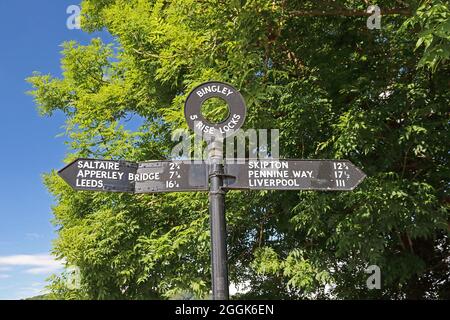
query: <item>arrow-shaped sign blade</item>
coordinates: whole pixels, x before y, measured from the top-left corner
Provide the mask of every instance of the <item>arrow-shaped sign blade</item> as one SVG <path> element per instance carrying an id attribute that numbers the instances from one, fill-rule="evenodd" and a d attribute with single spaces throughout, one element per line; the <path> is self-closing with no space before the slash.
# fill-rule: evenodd
<path id="1" fill-rule="evenodd" d="M 268 160 L 247 160 L 227 161 L 225 168 L 225 172 L 228 177 L 225 180 L 225 188 L 230 189 L 271 190 L 313 190 L 336 191 L 350 191 L 357 187 L 367 175 L 349 161 L 345 160 Z"/>
<path id="2" fill-rule="evenodd" d="M 58 175 L 67 182 L 70 186 L 76 190 L 93 191 L 122 192 L 134 192 L 134 182 L 129 179 L 131 175 L 135 174 L 137 169 L 137 164 L 132 162 L 123 161 L 88 159 L 77 159 L 59 171 Z"/>
<path id="3" fill-rule="evenodd" d="M 138 163 L 123 161 L 88 159 L 77 159 L 62 169 L 58 172 L 59 176 L 65 180 L 74 190 L 95 191 L 120 192 L 145 193 L 201 191 L 207 191 L 209 186 L 208 179 L 208 165 L 203 162 L 179 161 L 153 161 Z"/>
<path id="4" fill-rule="evenodd" d="M 96 191 L 146 193 L 167 192 L 208 191 L 208 164 L 204 162 L 178 161 L 153 161 L 138 163 L 123 161 L 88 159 L 77 159 L 58 172 L 65 181 L 76 190 Z M 357 187 L 366 176 L 362 171 L 347 160 L 266 160 L 240 159 L 232 161 L 226 161 L 224 168 L 225 172 L 224 189 L 273 190 L 302 190 L 349 191 Z"/>

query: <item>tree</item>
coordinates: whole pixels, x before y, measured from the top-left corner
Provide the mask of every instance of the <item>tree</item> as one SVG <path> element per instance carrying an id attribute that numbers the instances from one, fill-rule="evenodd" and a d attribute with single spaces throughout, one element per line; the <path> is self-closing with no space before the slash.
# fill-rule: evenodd
<path id="1" fill-rule="evenodd" d="M 167 158 L 173 145 L 169 133 L 186 125 L 183 116 L 183 103 L 191 88 L 207 80 L 222 80 L 235 85 L 245 96 L 248 108 L 247 128 L 279 128 L 281 156 L 288 158 L 348 158 L 369 175 L 359 189 L 349 193 L 299 192 L 230 192 L 227 198 L 227 213 L 230 279 L 234 283 L 247 285 L 249 291 L 239 298 L 450 298 L 449 259 L 449 108 L 449 7 L 445 1 L 376 1 L 381 8 L 409 10 L 411 17 L 395 14 L 382 17 L 382 30 L 367 30 L 365 15 L 338 15 L 342 10 L 365 11 L 368 6 L 361 1 L 205 0 L 85 0 L 82 4 L 82 26 L 87 32 L 106 28 L 115 38 L 115 44 L 105 44 L 96 38 L 86 47 L 71 41 L 63 45 L 63 79 L 37 74 L 28 79 L 34 88 L 32 92 L 41 113 L 48 116 L 59 109 L 67 115 L 66 134 L 70 138 L 68 162 L 78 157 L 97 157 L 140 161 Z M 93 299 L 139 299 L 166 298 L 189 291 L 197 297 L 207 297 L 210 285 L 208 203 L 206 194 L 135 195 L 74 192 L 53 171 L 45 176 L 45 183 L 58 202 L 53 209 L 58 232 L 54 254 L 81 269 L 82 287 L 72 296 Z M 365 268 L 375 264 L 381 268 L 382 289 L 367 290 Z M 126 120 L 134 116 L 145 121 L 138 131 L 126 130 Z M 68 297 L 60 278 L 54 278 L 52 289 L 62 297 Z M 337 13 L 328 15 L 298 14 L 316 8 Z"/>

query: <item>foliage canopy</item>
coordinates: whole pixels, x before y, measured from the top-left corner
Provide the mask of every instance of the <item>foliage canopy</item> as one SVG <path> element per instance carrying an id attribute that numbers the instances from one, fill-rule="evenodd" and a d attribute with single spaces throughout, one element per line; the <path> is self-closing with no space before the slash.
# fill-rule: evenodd
<path id="1" fill-rule="evenodd" d="M 304 14 L 307 10 L 367 10 L 364 1 L 206 0 L 84 0 L 82 26 L 87 32 L 106 28 L 115 38 L 115 44 L 106 44 L 95 38 L 88 46 L 70 42 L 64 44 L 61 64 L 64 72 L 61 79 L 37 73 L 28 79 L 34 88 L 32 93 L 42 115 L 49 116 L 56 111 L 65 112 L 70 151 L 66 163 L 77 157 L 117 158 L 138 161 L 167 158 L 173 145 L 170 136 L 174 129 L 186 126 L 183 116 L 183 103 L 189 91 L 198 84 L 210 80 L 226 81 L 237 87 L 246 98 L 249 113 L 246 128 L 280 128 L 280 154 L 286 158 L 347 158 L 364 170 L 369 176 L 357 190 L 347 193 L 301 192 L 230 192 L 227 197 L 227 212 L 230 280 L 234 283 L 247 285 L 248 291 L 239 298 L 450 298 L 449 219 L 450 10 L 447 1 L 372 1 L 382 8 L 409 7 L 411 17 L 399 15 L 382 16 L 382 30 L 366 29 L 366 17 L 327 15 L 318 17 Z M 81 289 L 73 290 L 64 287 L 64 275 L 54 278 L 50 287 L 55 298 L 120 299 L 168 298 L 188 291 L 199 297 L 207 297 L 210 286 L 208 203 L 206 194 L 138 195 L 74 192 L 53 172 L 45 175 L 45 183 L 58 202 L 53 209 L 58 236 L 54 244 L 54 254 L 81 269 Z M 374 264 L 381 266 L 382 290 L 367 290 L 364 268 Z M 129 117 L 144 119 L 139 130 L 126 129 Z"/>

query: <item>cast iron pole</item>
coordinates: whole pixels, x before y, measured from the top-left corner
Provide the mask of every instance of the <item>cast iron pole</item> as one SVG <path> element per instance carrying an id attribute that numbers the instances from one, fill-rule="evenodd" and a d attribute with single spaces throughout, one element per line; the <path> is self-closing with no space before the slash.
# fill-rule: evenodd
<path id="1" fill-rule="evenodd" d="M 211 245 L 212 277 L 212 286 L 213 300 L 229 300 L 229 295 L 228 273 L 227 262 L 226 229 L 225 210 L 225 192 L 223 189 L 223 176 L 224 172 L 223 163 L 223 145 L 222 141 L 212 140 L 209 146 L 210 178 L 210 191 L 209 195 L 210 209 Z"/>

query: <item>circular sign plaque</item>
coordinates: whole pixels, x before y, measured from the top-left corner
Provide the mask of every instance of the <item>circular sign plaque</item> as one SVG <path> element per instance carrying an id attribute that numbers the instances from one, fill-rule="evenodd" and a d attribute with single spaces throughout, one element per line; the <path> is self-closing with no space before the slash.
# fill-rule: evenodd
<path id="1" fill-rule="evenodd" d="M 243 97 L 236 88 L 226 83 L 213 81 L 204 83 L 196 87 L 189 95 L 185 103 L 184 113 L 189 127 L 197 133 L 203 134 L 203 136 L 228 137 L 235 133 L 244 123 L 246 115 L 246 105 Z M 213 123 L 207 120 L 202 114 L 201 109 L 205 101 L 214 97 L 221 98 L 228 104 L 229 110 L 229 117 L 220 123 Z"/>

